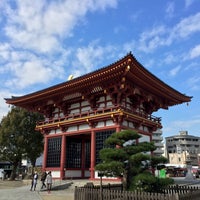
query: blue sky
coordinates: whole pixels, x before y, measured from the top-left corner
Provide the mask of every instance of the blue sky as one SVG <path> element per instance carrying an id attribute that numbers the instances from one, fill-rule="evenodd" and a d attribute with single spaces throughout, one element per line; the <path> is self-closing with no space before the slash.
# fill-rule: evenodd
<path id="1" fill-rule="evenodd" d="M 163 132 L 164 137 L 177 134 L 181 131 L 186 130 L 192 135 L 200 136 L 200 1 L 198 0 L 122 0 L 36 0 L 32 1 L 26 0 L 0 0 L 0 78 L 1 82 L 0 95 L 0 118 L 6 115 L 10 107 L 5 103 L 4 98 L 8 98 L 12 96 L 18 96 L 37 91 L 56 84 L 66 81 L 71 73 L 76 77 L 108 65 L 121 58 L 131 51 L 138 61 L 147 69 L 163 81 L 180 92 L 193 97 L 192 101 L 189 105 L 183 104 L 171 107 L 167 110 L 159 110 L 153 115 L 162 118 Z"/>

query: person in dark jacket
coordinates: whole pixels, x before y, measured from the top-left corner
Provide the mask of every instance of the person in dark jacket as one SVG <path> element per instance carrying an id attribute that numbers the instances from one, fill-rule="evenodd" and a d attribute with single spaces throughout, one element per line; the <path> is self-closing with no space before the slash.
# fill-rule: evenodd
<path id="1" fill-rule="evenodd" d="M 41 188 L 42 190 L 44 186 L 46 189 L 46 186 L 45 182 L 47 175 L 46 171 L 45 170 L 42 174 L 41 179 L 42 184 Z"/>

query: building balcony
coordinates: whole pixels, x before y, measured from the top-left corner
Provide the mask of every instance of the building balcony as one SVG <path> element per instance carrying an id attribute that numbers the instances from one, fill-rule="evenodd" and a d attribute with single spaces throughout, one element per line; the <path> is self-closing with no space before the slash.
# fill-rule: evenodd
<path id="1" fill-rule="evenodd" d="M 58 127 L 60 126 L 78 124 L 92 122 L 97 122 L 101 120 L 112 119 L 113 119 L 120 116 L 128 119 L 137 123 L 141 125 L 141 124 L 152 127 L 161 127 L 161 119 L 153 116 L 152 115 L 148 115 L 144 113 L 139 112 L 135 112 L 117 107 L 112 107 L 108 108 L 102 108 L 97 110 L 93 110 L 85 112 L 79 113 L 72 113 L 66 116 L 62 117 L 56 117 L 49 119 L 44 120 L 46 121 L 38 122 L 36 128 L 38 130 L 42 128 L 54 127 Z"/>
<path id="2" fill-rule="evenodd" d="M 152 140 L 155 141 L 163 141 L 163 137 L 159 136 L 156 136 L 152 135 Z"/>
<path id="3" fill-rule="evenodd" d="M 168 144 L 181 145 L 199 145 L 199 141 L 188 141 L 178 140 L 175 140 L 171 141 L 167 141 Z"/>
<path id="4" fill-rule="evenodd" d="M 160 155 L 164 154 L 164 150 L 160 149 L 156 149 L 154 152 L 154 154 L 160 154 Z"/>
<path id="5" fill-rule="evenodd" d="M 164 147 L 163 143 L 159 142 L 155 142 L 154 140 L 154 145 L 157 147 Z"/>

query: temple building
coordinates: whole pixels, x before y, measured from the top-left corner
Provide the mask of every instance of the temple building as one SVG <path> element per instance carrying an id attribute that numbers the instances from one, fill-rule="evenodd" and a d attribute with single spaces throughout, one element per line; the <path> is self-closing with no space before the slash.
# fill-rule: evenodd
<path id="1" fill-rule="evenodd" d="M 43 169 L 52 171 L 53 177 L 62 179 L 69 178 L 88 178 L 92 179 L 99 178 L 95 169 L 95 165 L 100 162 L 99 152 L 104 146 L 105 139 L 115 132 L 127 129 L 135 130 L 142 136 L 138 142 L 145 141 L 153 141 L 153 135 L 156 131 L 160 132 L 162 126 L 160 117 L 152 116 L 153 112 L 186 102 L 190 102 L 192 97 L 183 94 L 164 83 L 142 66 L 130 52 L 129 54 L 114 63 L 90 73 L 84 75 L 36 92 L 19 97 L 6 98 L 6 103 L 25 108 L 27 110 L 41 113 L 45 116 L 45 120 L 37 124 L 36 129 L 40 131 L 44 136 L 44 148 Z"/>

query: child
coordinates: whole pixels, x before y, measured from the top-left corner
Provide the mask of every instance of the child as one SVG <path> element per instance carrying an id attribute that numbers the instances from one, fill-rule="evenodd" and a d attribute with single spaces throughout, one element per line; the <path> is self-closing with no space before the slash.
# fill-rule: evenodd
<path id="1" fill-rule="evenodd" d="M 49 171 L 46 178 L 47 186 L 48 193 L 50 193 L 52 185 L 52 178 L 51 171 Z"/>

